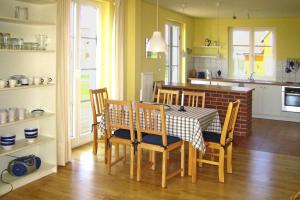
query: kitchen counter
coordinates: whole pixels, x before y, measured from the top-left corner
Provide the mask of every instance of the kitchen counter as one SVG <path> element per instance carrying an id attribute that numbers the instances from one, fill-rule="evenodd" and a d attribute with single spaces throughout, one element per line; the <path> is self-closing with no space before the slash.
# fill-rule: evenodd
<path id="1" fill-rule="evenodd" d="M 168 87 L 173 88 L 184 89 L 197 90 L 199 89 L 207 91 L 218 91 L 227 92 L 242 93 L 246 93 L 250 92 L 255 89 L 254 88 L 246 87 L 227 86 L 206 85 L 197 84 L 183 83 L 177 83 L 179 84 L 171 83 L 164 83 L 163 87 L 168 88 Z"/>
<path id="2" fill-rule="evenodd" d="M 203 92 L 205 93 L 205 108 L 213 108 L 218 110 L 219 116 L 221 122 L 223 125 L 226 114 L 229 102 L 235 101 L 239 99 L 241 101 L 239 113 L 237 117 L 236 125 L 235 127 L 234 136 L 246 136 L 251 134 L 252 128 L 252 96 L 253 88 L 245 87 L 221 86 L 208 85 L 190 84 L 181 83 L 177 84 L 165 83 L 162 86 L 163 89 L 175 90 L 179 90 L 180 92 L 184 90 L 186 91 Z"/>
<path id="3" fill-rule="evenodd" d="M 300 83 L 286 82 L 271 81 L 255 80 L 254 81 L 239 79 L 227 79 L 220 78 L 208 79 L 192 78 L 188 78 L 189 81 L 205 81 L 226 82 L 232 83 L 249 84 L 256 84 L 269 85 L 286 86 L 291 86 L 300 87 Z"/>

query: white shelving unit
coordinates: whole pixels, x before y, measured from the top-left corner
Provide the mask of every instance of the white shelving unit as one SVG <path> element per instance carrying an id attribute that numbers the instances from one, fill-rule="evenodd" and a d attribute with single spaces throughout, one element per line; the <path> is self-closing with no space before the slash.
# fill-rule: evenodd
<path id="1" fill-rule="evenodd" d="M 16 134 L 16 144 L 10 150 L 5 150 L 0 145 L 0 171 L 6 169 L 9 162 L 15 158 L 10 156 L 20 157 L 33 154 L 41 158 L 42 162 L 40 169 L 30 174 L 20 177 L 16 177 L 6 173 L 3 176 L 4 180 L 10 182 L 15 189 L 57 171 L 56 144 L 56 88 L 55 82 L 45 85 L 38 85 L 22 86 L 10 88 L 8 87 L 0 89 L 0 109 L 9 108 L 25 108 L 30 111 L 39 108 L 47 111 L 42 115 L 37 117 L 29 116 L 23 120 L 15 121 L 10 123 L 0 124 L 0 136 L 7 133 L 12 133 Z M 50 77 L 56 81 L 56 14 L 57 6 L 55 0 L 0 0 L 0 31 L 6 33 L 11 33 L 12 37 L 23 38 L 25 42 L 35 41 L 37 34 L 46 34 L 48 37 L 48 47 L 46 51 L 32 50 L 18 50 L 0 49 L 0 78 L 8 79 L 12 75 L 25 75 L 29 77 Z M 28 7 L 29 13 L 29 20 L 22 20 L 13 18 L 16 6 Z M 28 142 L 24 137 L 24 129 L 35 127 L 39 129 L 39 137 L 33 142 Z M 10 191 L 10 186 L 0 182 L 0 195 L 4 194 Z"/>
<path id="2" fill-rule="evenodd" d="M 194 55 L 191 55 L 191 57 L 196 58 L 218 58 L 219 55 L 215 54 L 217 55 L 212 55 L 198 54 L 200 55 L 196 54 L 192 54 Z"/>
<path id="3" fill-rule="evenodd" d="M 214 49 L 218 49 L 222 47 L 220 46 L 194 46 L 194 48 L 203 48 Z"/>

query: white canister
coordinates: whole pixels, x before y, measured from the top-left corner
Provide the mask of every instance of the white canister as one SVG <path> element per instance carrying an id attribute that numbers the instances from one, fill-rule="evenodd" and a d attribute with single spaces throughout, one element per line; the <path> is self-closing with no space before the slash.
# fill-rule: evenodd
<path id="1" fill-rule="evenodd" d="M 16 108 L 9 108 L 8 111 L 8 122 L 14 122 L 16 119 Z"/>
<path id="2" fill-rule="evenodd" d="M 9 79 L 8 81 L 9 87 L 13 88 L 14 87 L 16 86 L 17 82 L 15 79 Z"/>
<path id="3" fill-rule="evenodd" d="M 7 86 L 7 81 L 2 79 L 0 79 L 0 88 L 3 88 Z"/>
<path id="4" fill-rule="evenodd" d="M 17 116 L 18 120 L 24 120 L 26 116 L 26 109 L 24 108 L 19 108 L 17 109 L 18 113 L 17 112 L 18 115 Z"/>
<path id="5" fill-rule="evenodd" d="M 41 78 L 39 77 L 34 77 L 33 80 L 33 84 L 36 85 L 40 85 L 41 83 Z"/>
<path id="6" fill-rule="evenodd" d="M 20 80 L 22 85 L 28 85 L 29 83 L 29 79 L 27 78 L 23 78 L 21 79 Z"/>
<path id="7" fill-rule="evenodd" d="M 6 109 L 1 109 L 0 112 L 0 124 L 2 124 L 7 123 L 8 115 L 8 114 Z"/>

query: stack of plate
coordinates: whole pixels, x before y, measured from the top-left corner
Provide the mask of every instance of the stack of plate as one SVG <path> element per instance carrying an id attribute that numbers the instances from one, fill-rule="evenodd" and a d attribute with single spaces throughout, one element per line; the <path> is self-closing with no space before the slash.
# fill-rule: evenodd
<path id="1" fill-rule="evenodd" d="M 25 128 L 24 131 L 25 137 L 28 141 L 29 142 L 33 142 L 38 136 L 38 128 Z"/>
<path id="2" fill-rule="evenodd" d="M 15 140 L 16 136 L 15 134 L 4 134 L 6 135 L 2 135 L 0 139 L 1 144 L 2 148 L 3 148 L 7 150 L 7 149 L 11 149 L 15 144 Z"/>

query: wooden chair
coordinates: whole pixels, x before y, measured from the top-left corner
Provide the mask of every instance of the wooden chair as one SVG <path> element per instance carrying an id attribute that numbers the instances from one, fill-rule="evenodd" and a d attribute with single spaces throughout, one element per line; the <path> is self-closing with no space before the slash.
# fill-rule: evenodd
<path id="1" fill-rule="evenodd" d="M 214 149 L 220 152 L 217 154 L 213 154 L 213 155 L 218 157 L 218 161 L 216 161 L 209 159 L 205 159 L 202 157 L 196 160 L 201 163 L 204 163 L 218 166 L 219 181 L 224 183 L 224 166 L 225 152 L 226 150 L 227 158 L 227 173 L 232 173 L 232 145 L 234 128 L 238 113 L 240 104 L 240 100 L 238 100 L 234 102 L 230 102 L 227 111 L 223 127 L 222 132 L 221 134 L 217 133 L 204 131 L 203 133 L 203 137 L 207 148 L 210 149 Z M 194 180 L 191 181 L 195 182 L 196 174 L 196 168 L 194 172 L 195 176 L 193 176 Z M 194 156 L 197 156 L 196 152 Z M 193 165 L 194 168 L 197 165 Z"/>
<path id="2" fill-rule="evenodd" d="M 203 92 L 197 92 L 187 91 L 183 91 L 184 96 L 185 100 L 187 96 L 188 100 L 187 98 L 187 106 L 194 107 L 200 107 L 200 104 L 202 108 L 204 108 L 205 102 L 205 93 Z"/>
<path id="3" fill-rule="evenodd" d="M 93 90 L 91 89 L 89 90 L 91 106 L 93 117 L 93 123 L 92 127 L 93 133 L 93 154 L 96 155 L 98 150 L 98 143 L 102 141 L 103 141 L 104 138 L 98 138 L 98 124 L 99 126 L 98 117 L 100 117 L 104 112 L 104 102 L 107 98 L 108 100 L 108 93 L 106 88 L 101 88 L 103 89 L 97 89 Z"/>
<path id="4" fill-rule="evenodd" d="M 194 107 L 200 107 L 200 105 L 203 109 L 205 105 L 205 93 L 203 92 L 197 92 L 187 91 L 183 91 L 185 101 L 187 98 L 187 106 Z M 191 143 L 189 143 L 189 151 L 188 168 L 188 175 L 191 175 L 192 165 L 192 148 L 193 148 Z M 201 162 L 200 165 L 201 167 Z"/>
<path id="5" fill-rule="evenodd" d="M 184 142 L 180 139 L 176 137 L 171 136 L 167 136 L 166 131 L 166 118 L 164 109 L 164 105 L 154 105 L 138 103 L 136 105 L 136 113 L 136 124 L 138 143 L 137 173 L 137 181 L 141 181 L 141 170 L 142 154 L 142 150 L 144 149 L 156 152 L 160 152 L 163 154 L 162 161 L 162 181 L 161 186 L 165 189 L 167 180 L 179 174 L 184 177 Z M 181 165 L 180 169 L 174 172 L 167 175 L 167 165 L 168 167 L 167 153 L 180 148 L 181 154 Z M 158 118 L 159 114 L 161 116 L 161 120 L 159 122 Z M 149 134 L 143 137 L 142 138 L 142 133 Z M 161 126 L 161 130 L 157 129 Z"/>
<path id="6" fill-rule="evenodd" d="M 158 89 L 157 103 L 170 104 L 168 105 L 175 104 L 173 105 L 178 105 L 179 93 L 179 91 L 177 90 L 170 90 Z"/>
<path id="7" fill-rule="evenodd" d="M 164 81 L 156 81 L 155 80 L 154 85 L 152 96 L 152 100 L 154 103 L 156 99 L 157 100 L 158 93 L 158 89 L 162 89 L 162 84 L 163 86 Z"/>
<path id="8" fill-rule="evenodd" d="M 111 145 L 114 144 L 130 145 L 130 178 L 133 179 L 134 171 L 133 172 L 134 164 L 134 155 L 135 137 L 135 133 L 134 129 L 133 120 L 132 106 L 130 101 L 106 100 L 105 109 L 105 115 L 107 134 L 107 166 L 106 164 L 107 173 L 110 174 L 111 172 L 111 167 L 117 163 L 122 160 L 126 161 L 126 148 L 124 148 L 123 157 L 117 157 L 113 163 L 111 157 L 112 151 Z M 129 121 L 128 124 L 125 119 L 126 113 L 128 111 Z"/>

